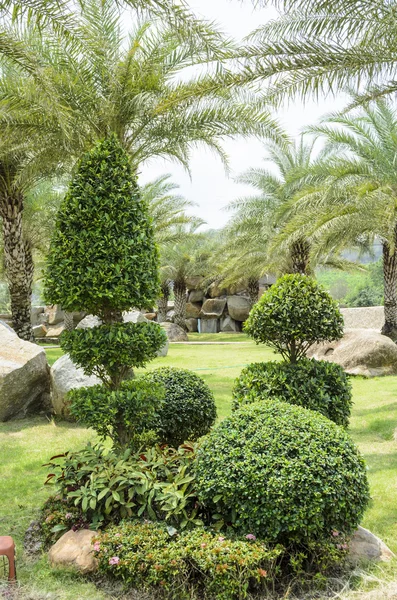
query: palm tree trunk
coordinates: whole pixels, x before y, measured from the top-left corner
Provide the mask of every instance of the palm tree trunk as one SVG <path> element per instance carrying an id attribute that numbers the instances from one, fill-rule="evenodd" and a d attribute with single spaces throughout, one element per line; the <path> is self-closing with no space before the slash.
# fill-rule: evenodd
<path id="1" fill-rule="evenodd" d="M 396 245 L 394 247 L 393 252 L 391 252 L 390 246 L 387 242 L 383 242 L 383 262 L 384 284 L 384 306 L 385 322 L 380 333 L 389 337 L 394 341 L 397 341 L 397 250 Z M 397 225 L 395 231 L 395 243 L 397 243 Z"/>
<path id="2" fill-rule="evenodd" d="M 259 282 L 257 279 L 251 278 L 248 281 L 247 289 L 250 301 L 251 307 L 255 305 L 258 300 L 259 290 Z"/>
<path id="3" fill-rule="evenodd" d="M 165 280 L 167 281 L 161 282 L 160 288 L 161 286 L 161 296 L 158 300 L 158 310 L 157 321 L 160 323 L 165 322 L 167 318 L 168 306 L 169 297 L 170 293 L 170 284 L 169 280 Z"/>
<path id="4" fill-rule="evenodd" d="M 22 223 L 23 197 L 21 193 L 17 192 L 2 199 L 0 210 L 2 221 L 4 248 L 4 261 L 7 281 L 8 281 L 11 303 L 12 325 L 19 337 L 28 341 L 34 341 L 31 320 L 31 301 L 33 274 L 33 263 L 30 246 L 23 240 Z"/>
<path id="5" fill-rule="evenodd" d="M 72 312 L 64 311 L 64 322 L 65 330 L 70 331 L 74 330 L 75 326 L 74 325 L 73 313 Z"/>
<path id="6" fill-rule="evenodd" d="M 183 281 L 174 281 L 174 287 L 173 285 L 175 304 L 174 309 L 175 311 L 174 322 L 181 327 L 186 331 L 187 329 L 185 319 L 186 321 L 186 283 L 183 279 Z"/>
<path id="7" fill-rule="evenodd" d="M 308 275 L 310 270 L 310 244 L 308 240 L 302 237 L 298 238 L 298 239 L 291 243 L 290 247 L 290 251 L 291 273 L 301 274 Z"/>

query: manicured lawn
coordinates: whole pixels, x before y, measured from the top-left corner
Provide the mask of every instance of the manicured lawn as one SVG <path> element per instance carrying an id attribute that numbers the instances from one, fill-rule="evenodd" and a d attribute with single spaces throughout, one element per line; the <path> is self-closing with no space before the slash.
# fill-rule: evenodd
<path id="1" fill-rule="evenodd" d="M 16 537 L 18 545 L 18 576 L 27 587 L 48 592 L 55 592 L 57 600 L 81 599 L 98 600 L 112 597 L 98 592 L 94 586 L 75 575 L 50 571 L 44 556 L 36 563 L 24 560 L 22 554 L 22 542 L 24 531 L 40 505 L 52 490 L 43 486 L 46 470 L 42 466 L 52 455 L 70 449 L 77 449 L 96 437 L 93 432 L 69 423 L 57 422 L 42 417 L 0 424 L 0 534 L 10 534 Z M 397 427 L 397 377 L 368 379 L 353 379 L 354 403 L 351 433 L 366 458 L 373 500 L 362 524 L 381 537 L 397 554 L 397 443 L 394 439 L 394 432 Z M 171 345 L 168 356 L 151 364 L 150 368 L 168 365 L 193 369 L 203 377 L 214 391 L 220 419 L 230 413 L 231 393 L 233 382 L 245 364 L 255 361 L 271 360 L 275 357 L 270 350 L 250 343 L 227 345 Z M 60 349 L 46 349 L 48 358 L 51 363 L 62 354 Z M 390 575 L 396 568 L 392 565 L 386 569 Z"/>

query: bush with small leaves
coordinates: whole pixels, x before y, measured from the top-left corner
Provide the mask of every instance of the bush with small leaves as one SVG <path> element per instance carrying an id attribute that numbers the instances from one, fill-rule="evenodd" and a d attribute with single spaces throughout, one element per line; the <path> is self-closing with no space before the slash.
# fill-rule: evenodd
<path id="1" fill-rule="evenodd" d="M 310 277 L 298 274 L 283 276 L 266 292 L 252 309 L 244 327 L 245 332 L 258 343 L 262 343 L 272 347 L 287 360 L 294 362 L 304 357 L 309 347 L 315 343 L 340 339 L 343 335 L 343 318 L 337 304 L 326 291 Z"/>
<path id="2" fill-rule="evenodd" d="M 351 385 L 345 371 L 338 365 L 332 362 L 302 359 L 296 363 L 281 362 L 253 363 L 244 368 L 235 383 L 233 391 L 233 409 L 236 410 L 242 406 L 262 400 L 273 399 L 283 401 L 319 412 L 337 424 L 346 427 L 348 426 L 352 403 L 352 396 Z"/>
<path id="3" fill-rule="evenodd" d="M 84 388 L 71 389 L 67 397 L 70 407 L 70 414 L 78 421 L 95 430 L 103 441 L 109 436 L 112 440 L 115 448 L 123 449 L 128 448 L 138 450 L 143 443 L 156 443 L 157 435 L 155 431 L 150 431 L 150 422 L 154 420 L 161 407 L 164 397 L 164 388 L 158 384 L 150 384 L 141 378 L 123 381 L 119 389 L 113 390 L 101 385 Z"/>
<path id="4" fill-rule="evenodd" d="M 282 402 L 268 400 L 245 406 L 223 421 L 207 436 L 198 452 L 196 471 L 198 496 L 222 526 L 230 522 L 237 532 L 250 532 L 269 541 L 283 543 L 304 543 L 311 540 L 328 540 L 334 530 L 350 535 L 358 526 L 369 500 L 369 491 L 365 465 L 355 445 L 345 431 L 318 413 Z"/>
<path id="5" fill-rule="evenodd" d="M 158 412 L 157 419 L 151 427 L 157 431 L 161 442 L 176 446 L 186 441 L 194 441 L 209 432 L 216 419 L 216 409 L 214 397 L 212 392 L 204 380 L 194 372 L 184 369 L 165 367 L 150 372 L 142 377 L 150 385 L 161 384 L 165 389 L 165 396 L 164 401 Z"/>

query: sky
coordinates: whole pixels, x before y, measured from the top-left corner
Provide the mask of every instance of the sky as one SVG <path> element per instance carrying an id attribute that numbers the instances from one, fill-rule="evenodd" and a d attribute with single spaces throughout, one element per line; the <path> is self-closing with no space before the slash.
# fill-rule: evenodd
<path id="1" fill-rule="evenodd" d="M 163 159 L 154 159 L 141 167 L 140 182 L 145 183 L 165 173 L 170 173 L 173 181 L 180 186 L 179 193 L 196 204 L 190 212 L 199 216 L 207 222 L 206 228 L 219 228 L 225 225 L 231 213 L 223 209 L 230 201 L 253 192 L 252 188 L 237 183 L 232 179 L 249 168 L 263 166 L 263 158 L 265 154 L 262 143 L 257 140 L 225 140 L 224 147 L 230 160 L 230 174 L 226 175 L 223 164 L 213 153 L 202 148 L 194 151 L 190 165 L 191 178 L 183 168 Z M 190 0 L 190 6 L 197 15 L 216 22 L 224 32 L 239 40 L 263 23 L 277 16 L 276 11 L 272 8 L 254 9 L 249 0 Z M 291 102 L 274 113 L 291 136 L 298 136 L 302 128 L 317 121 L 324 114 L 344 107 L 344 98 L 325 98 L 318 102 L 309 101 L 304 105 L 299 102 Z"/>

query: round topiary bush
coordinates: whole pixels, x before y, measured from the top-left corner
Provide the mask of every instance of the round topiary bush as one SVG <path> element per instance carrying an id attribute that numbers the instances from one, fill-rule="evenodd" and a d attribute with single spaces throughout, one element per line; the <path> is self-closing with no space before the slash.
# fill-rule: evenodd
<path id="1" fill-rule="evenodd" d="M 251 533 L 268 541 L 287 544 L 291 542 L 299 543 L 311 540 L 329 538 L 335 530 L 349 535 L 357 528 L 369 500 L 369 491 L 365 465 L 355 445 L 345 431 L 318 413 L 282 402 L 268 400 L 245 406 L 226 419 L 211 432 L 198 452 L 196 465 L 197 493 L 199 498 L 217 518 L 221 516 L 225 524 L 231 523 L 238 532 L 244 534 Z"/>
<path id="2" fill-rule="evenodd" d="M 188 440 L 193 441 L 208 433 L 216 419 L 216 410 L 214 396 L 210 389 L 203 379 L 189 370 L 164 367 L 143 375 L 143 379 L 150 384 L 162 384 L 165 389 L 165 399 L 158 411 L 157 424 L 151 428 L 156 430 L 162 442 L 176 447 Z"/>
<path id="3" fill-rule="evenodd" d="M 293 274 L 282 277 L 266 292 L 252 309 L 244 327 L 245 332 L 257 342 L 271 346 L 287 360 L 294 363 L 305 356 L 309 347 L 315 343 L 340 339 L 343 335 L 343 318 L 337 304 L 322 286 L 313 279 L 305 275 Z"/>
<path id="4" fill-rule="evenodd" d="M 341 366 L 325 361 L 302 359 L 296 363 L 280 362 L 254 363 L 243 369 L 234 386 L 233 393 L 233 411 L 244 405 L 267 399 L 274 399 L 286 402 L 316 411 L 327 417 L 338 425 L 348 427 L 352 403 L 352 396 L 351 385 L 347 376 Z"/>

